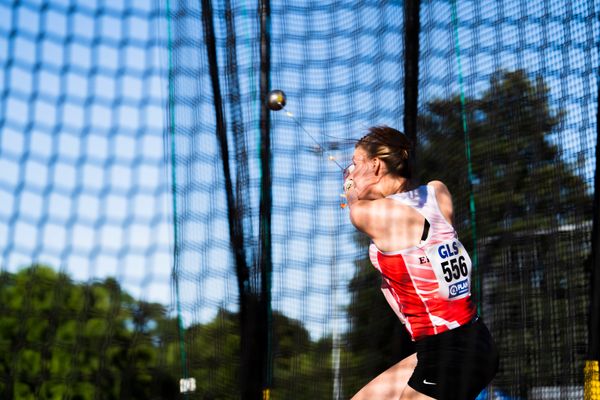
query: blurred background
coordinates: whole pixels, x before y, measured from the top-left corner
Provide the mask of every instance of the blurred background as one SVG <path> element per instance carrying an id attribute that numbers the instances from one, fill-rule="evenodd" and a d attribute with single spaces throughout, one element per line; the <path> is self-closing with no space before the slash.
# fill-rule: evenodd
<path id="1" fill-rule="evenodd" d="M 600 290 L 591 283 L 598 274 L 592 247 L 598 117 L 600 5 L 597 1 L 449 1 L 220 1 L 0 0 L 0 399 L 345 399 L 412 350 L 412 344 L 379 290 L 380 279 L 367 259 L 368 240 L 353 228 L 341 203 L 341 166 L 349 164 L 354 144 L 370 126 L 386 124 L 403 131 L 415 141 L 417 174 L 422 183 L 438 178 L 447 184 L 454 198 L 456 228 L 475 262 L 473 296 L 502 353 L 499 373 L 480 399 L 583 399 L 586 367 L 599 356 L 592 300 Z M 288 94 L 285 111 L 271 112 L 263 105 L 267 92 L 276 87 Z M 180 379 L 195 378 L 196 390 L 180 394 Z M 600 398 L 588 389 L 586 398 Z"/>

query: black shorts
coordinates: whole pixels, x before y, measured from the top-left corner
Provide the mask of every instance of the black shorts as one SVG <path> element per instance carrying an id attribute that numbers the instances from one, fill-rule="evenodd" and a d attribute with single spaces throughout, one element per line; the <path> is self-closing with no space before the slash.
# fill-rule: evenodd
<path id="1" fill-rule="evenodd" d="M 480 392 L 488 385 L 496 373 L 499 361 L 498 352 L 495 344 L 487 328 L 480 318 L 469 324 L 435 335 L 424 338 L 416 342 L 417 366 L 408 382 L 409 386 L 421 393 L 439 400 L 466 400 L 475 399 Z"/>

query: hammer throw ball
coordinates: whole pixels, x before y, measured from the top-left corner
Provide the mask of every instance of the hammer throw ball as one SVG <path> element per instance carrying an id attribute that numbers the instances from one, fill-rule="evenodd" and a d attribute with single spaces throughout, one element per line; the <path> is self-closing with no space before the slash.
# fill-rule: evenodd
<path id="1" fill-rule="evenodd" d="M 286 104 L 286 95 L 282 90 L 276 89 L 271 91 L 267 94 L 266 104 L 269 109 L 274 111 L 278 111 L 284 108 Z"/>

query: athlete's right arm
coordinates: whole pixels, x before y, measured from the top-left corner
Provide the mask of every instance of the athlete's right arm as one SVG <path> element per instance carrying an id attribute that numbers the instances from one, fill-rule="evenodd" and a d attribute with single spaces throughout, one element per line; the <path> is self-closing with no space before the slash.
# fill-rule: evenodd
<path id="1" fill-rule="evenodd" d="M 393 208 L 393 204 L 390 199 L 364 200 L 353 199 L 349 198 L 348 204 L 350 209 L 350 219 L 353 225 L 360 231 L 368 235 L 372 240 L 376 240 L 386 234 L 386 227 L 395 216 L 398 210 Z"/>

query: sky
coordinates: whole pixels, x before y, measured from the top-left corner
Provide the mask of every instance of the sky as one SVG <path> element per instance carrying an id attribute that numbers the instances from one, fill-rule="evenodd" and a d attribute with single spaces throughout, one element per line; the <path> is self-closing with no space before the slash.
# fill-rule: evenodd
<path id="1" fill-rule="evenodd" d="M 0 267 L 13 272 L 34 262 L 48 264 L 81 281 L 116 276 L 128 292 L 142 299 L 174 306 L 171 282 L 173 231 L 169 142 L 165 142 L 169 58 L 166 1 L 22 1 L 18 3 L 0 1 L 0 239 Z M 403 48 L 402 7 L 398 2 L 297 2 L 272 2 L 272 87 L 282 88 L 288 95 L 287 108 L 326 148 L 330 142 L 358 139 L 369 125 L 385 123 L 402 129 L 403 62 L 397 59 Z M 350 301 L 346 287 L 354 272 L 354 261 L 365 255 L 354 244 L 355 233 L 340 202 L 341 171 L 334 164 L 314 151 L 314 143 L 294 121 L 281 112 L 272 114 L 273 160 L 273 307 L 303 321 L 314 338 L 347 328 L 344 311 Z M 533 75 L 542 74 L 551 89 L 552 107 L 566 109 L 565 122 L 553 139 L 564 149 L 563 157 L 571 161 L 582 155 L 586 159 L 580 171 L 589 183 L 593 175 L 598 81 L 598 21 L 590 12 L 592 3 L 563 1 L 540 3 L 509 0 L 500 2 L 459 1 L 458 13 L 459 44 L 466 95 L 474 98 L 487 88 L 490 74 L 499 69 L 524 68 Z M 171 27 L 175 41 L 175 120 L 177 207 L 181 237 L 185 244 L 182 251 L 181 299 L 186 322 L 207 322 L 220 306 L 236 310 L 237 288 L 232 266 L 219 147 L 214 136 L 214 108 L 197 1 Z M 258 234 L 258 190 L 260 179 L 258 151 L 258 28 L 253 2 L 234 0 L 241 109 L 249 154 L 249 205 L 254 210 L 247 223 L 249 238 Z M 460 93 L 450 1 L 429 1 L 422 4 L 421 101 Z M 220 65 L 226 65 L 226 28 L 222 19 L 224 2 L 215 2 L 216 30 Z M 330 150 L 343 166 L 350 160 L 352 145 Z"/>
<path id="2" fill-rule="evenodd" d="M 72 9 L 69 2 L 53 1 L 42 8 L 42 2 L 25 1 L 20 3 L 0 2 L 0 94 L 0 171 L 0 265 L 7 270 L 14 271 L 34 263 L 42 263 L 66 272 L 79 281 L 116 276 L 135 297 L 170 304 L 171 230 L 168 196 L 169 187 L 164 164 L 163 136 L 165 95 L 165 66 L 160 57 L 161 44 L 157 35 L 159 16 L 150 2 L 108 2 L 103 6 L 90 1 L 77 2 Z M 125 7 L 130 7 L 130 14 L 124 15 Z"/>

